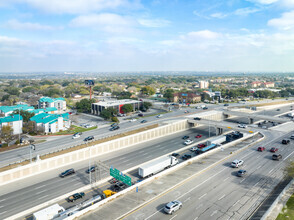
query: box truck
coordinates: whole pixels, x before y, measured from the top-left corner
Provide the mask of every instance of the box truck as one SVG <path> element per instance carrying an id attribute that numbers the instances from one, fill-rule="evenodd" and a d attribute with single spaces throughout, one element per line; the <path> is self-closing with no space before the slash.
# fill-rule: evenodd
<path id="1" fill-rule="evenodd" d="M 61 206 L 59 204 L 55 204 L 53 205 L 48 207 L 37 212 L 33 213 L 33 219 L 36 220 L 50 220 L 59 216 L 59 214 L 65 211 L 65 209 Z"/>
<path id="2" fill-rule="evenodd" d="M 177 158 L 172 156 L 167 156 L 169 157 L 163 157 L 145 164 L 138 168 L 138 173 L 140 177 L 144 178 L 150 176 L 159 172 L 165 169 L 175 165 L 179 163 L 178 159 Z"/>

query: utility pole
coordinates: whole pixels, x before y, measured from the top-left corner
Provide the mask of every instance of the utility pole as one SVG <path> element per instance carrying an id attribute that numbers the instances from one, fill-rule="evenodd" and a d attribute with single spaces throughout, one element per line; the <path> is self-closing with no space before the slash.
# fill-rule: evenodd
<path id="1" fill-rule="evenodd" d="M 34 144 L 31 144 L 29 148 L 30 150 L 30 163 L 32 163 L 32 150 L 35 150 L 36 149 Z"/>

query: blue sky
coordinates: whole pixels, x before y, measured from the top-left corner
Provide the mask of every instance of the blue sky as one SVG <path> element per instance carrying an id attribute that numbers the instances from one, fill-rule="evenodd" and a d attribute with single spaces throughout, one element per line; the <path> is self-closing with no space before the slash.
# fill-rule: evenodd
<path id="1" fill-rule="evenodd" d="M 154 0 L 14 0 L 0 0 L 0 72 L 60 71 L 91 71 L 96 72 L 119 71 L 227 71 L 285 72 L 294 71 L 294 0 Z"/>

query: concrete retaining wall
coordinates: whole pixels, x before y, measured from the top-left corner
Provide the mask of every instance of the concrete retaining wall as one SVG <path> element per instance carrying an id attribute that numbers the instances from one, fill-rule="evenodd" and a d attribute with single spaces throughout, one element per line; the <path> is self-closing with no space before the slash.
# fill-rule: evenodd
<path id="1" fill-rule="evenodd" d="M 190 127 L 185 119 L 180 121 L 175 122 L 153 129 L 149 130 L 125 137 L 92 146 L 90 148 L 86 148 L 75 151 L 51 158 L 43 160 L 26 165 L 6 171 L 0 173 L 0 186 L 6 184 L 28 177 L 64 166 L 85 160 L 87 160 L 91 157 L 95 157 L 100 155 L 114 151 L 128 147 L 158 138 L 164 136 L 188 129 Z"/>

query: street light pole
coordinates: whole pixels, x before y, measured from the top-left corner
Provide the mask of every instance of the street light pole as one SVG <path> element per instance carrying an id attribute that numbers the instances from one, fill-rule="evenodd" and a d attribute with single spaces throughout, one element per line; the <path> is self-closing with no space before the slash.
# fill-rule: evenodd
<path id="1" fill-rule="evenodd" d="M 32 161 L 32 150 L 35 150 L 35 146 L 36 145 L 32 144 L 30 146 L 30 164 Z"/>
<path id="2" fill-rule="evenodd" d="M 91 186 L 91 147 L 89 147 L 89 182 Z M 88 141 L 84 141 L 86 142 L 87 149 L 88 147 Z"/>

